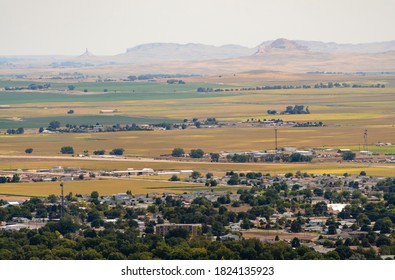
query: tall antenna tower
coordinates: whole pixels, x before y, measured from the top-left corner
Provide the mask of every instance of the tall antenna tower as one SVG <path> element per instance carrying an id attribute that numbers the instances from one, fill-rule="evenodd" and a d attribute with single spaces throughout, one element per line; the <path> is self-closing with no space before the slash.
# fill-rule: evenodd
<path id="1" fill-rule="evenodd" d="M 364 150 L 367 151 L 368 151 L 368 133 L 366 128 L 364 131 Z"/>
<path id="2" fill-rule="evenodd" d="M 61 190 L 61 217 L 64 217 L 64 185 L 63 180 L 60 184 Z"/>
<path id="3" fill-rule="evenodd" d="M 278 129 L 276 124 L 274 128 L 275 132 L 275 151 L 277 154 L 278 150 L 278 136 L 277 138 L 278 134 Z"/>

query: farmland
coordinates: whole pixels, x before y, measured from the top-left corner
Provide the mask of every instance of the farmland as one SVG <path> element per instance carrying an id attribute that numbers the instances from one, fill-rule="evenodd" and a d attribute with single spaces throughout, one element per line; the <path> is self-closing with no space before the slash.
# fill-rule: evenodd
<path id="1" fill-rule="evenodd" d="M 181 147 L 187 152 L 198 147 L 206 152 L 237 151 L 265 151 L 274 149 L 274 131 L 272 127 L 240 127 L 237 123 L 252 119 L 266 119 L 279 118 L 285 121 L 306 122 L 324 122 L 325 127 L 278 127 L 278 143 L 280 147 L 331 149 L 349 148 L 355 151 L 362 150 L 364 129 L 368 129 L 369 135 L 368 142 L 370 151 L 382 154 L 395 154 L 395 146 L 375 147 L 376 142 L 395 143 L 395 92 L 393 88 L 395 77 L 390 75 L 374 75 L 366 77 L 303 75 L 278 74 L 285 79 L 264 80 L 268 74 L 249 73 L 233 77 L 196 77 L 186 78 L 186 84 L 168 85 L 164 79 L 153 82 L 104 82 L 84 81 L 71 83 L 51 81 L 51 88 L 44 91 L 0 91 L 1 105 L 10 105 L 0 109 L 0 131 L 4 132 L 10 128 L 24 127 L 26 131 L 24 135 L 0 135 L 0 169 L 5 170 L 50 168 L 54 166 L 77 166 L 90 170 L 120 170 L 132 167 L 136 169 L 147 167 L 157 170 L 172 170 L 187 169 L 198 170 L 203 174 L 209 172 L 222 175 L 229 170 L 246 171 L 250 170 L 274 174 L 301 171 L 310 173 L 357 174 L 362 170 L 373 176 L 393 176 L 394 165 L 371 163 L 338 163 L 335 159 L 329 162 L 316 159 L 312 164 L 214 163 L 198 161 L 145 160 L 170 153 L 174 147 Z M 225 126 L 213 128 L 195 128 L 148 131 L 37 134 L 39 127 L 47 127 L 50 121 L 57 120 L 63 126 L 67 124 L 80 125 L 92 125 L 99 123 L 104 125 L 129 124 L 182 123 L 184 119 L 204 119 L 214 117 Z M 367 84 L 384 83 L 386 88 L 322 88 L 263 90 L 241 90 L 241 88 L 266 84 L 300 85 L 305 84 L 313 85 L 333 78 L 352 83 Z M 76 155 L 85 151 L 106 150 L 107 153 L 115 148 L 122 147 L 128 160 L 95 160 L 60 155 L 60 149 L 64 146 L 73 146 Z M 109 190 L 107 181 L 70 182 L 73 192 L 88 192 L 98 188 L 100 193 L 125 191 L 125 181 L 114 180 Z M 202 186 L 190 186 L 175 185 L 159 177 L 152 180 L 127 181 L 132 185 L 137 184 L 137 191 L 150 192 L 154 188 L 165 190 L 185 191 Z M 3 189 L 1 193 L 21 195 L 38 195 L 50 192 L 56 183 L 12 185 L 12 189 Z M 267 110 L 283 111 L 287 106 L 296 104 L 308 106 L 311 114 L 293 115 L 268 115 Z M 27 86 L 32 83 L 44 83 L 40 81 L 19 81 L 1 80 L 0 87 Z M 229 91 L 203 93 L 195 92 L 198 87 L 221 89 Z M 11 156 L 25 156 L 25 148 L 33 148 L 33 154 L 24 158 L 15 158 Z M 74 91 L 66 91 L 68 84 L 76 85 Z M 99 113 L 106 109 L 117 110 L 109 114 Z M 69 109 L 75 110 L 73 114 L 66 114 Z"/>
<path id="2" fill-rule="evenodd" d="M 67 193 L 71 192 L 75 194 L 89 194 L 93 191 L 97 191 L 102 195 L 109 195 L 117 193 L 124 193 L 129 190 L 136 194 L 155 192 L 160 192 L 158 193 L 169 191 L 178 193 L 194 190 L 194 186 L 198 190 L 200 186 L 185 183 L 163 182 L 158 182 L 138 180 L 96 180 L 92 181 L 86 180 L 84 181 L 73 181 L 65 183 L 65 189 Z M 59 194 L 59 182 L 54 182 L 44 183 L 40 183 L 31 183 L 5 184 L 0 186 L 0 194 L 5 195 L 13 195 L 36 196 L 45 197 L 51 194 Z"/>
<path id="3" fill-rule="evenodd" d="M 63 146 L 72 145 L 76 153 L 82 153 L 85 149 L 91 152 L 102 149 L 110 151 L 114 148 L 123 147 L 127 156 L 156 157 L 162 154 L 170 154 L 174 147 L 181 147 L 188 151 L 192 149 L 200 148 L 207 152 L 266 150 L 274 149 L 274 133 L 273 128 L 219 128 L 215 129 L 195 129 L 160 131 L 135 131 L 129 132 L 78 134 L 73 133 L 48 135 L 43 134 L 23 135 L 0 135 L 0 152 L 4 155 L 20 155 L 24 154 L 25 149 L 30 147 L 34 149 L 33 155 L 60 155 L 59 149 Z M 279 144 L 283 147 L 317 147 L 322 148 L 329 147 L 346 148 L 350 146 L 358 150 L 359 145 L 363 143 L 363 127 L 353 126 L 329 127 L 295 128 L 280 128 L 278 135 Z M 371 134 L 370 143 L 375 143 L 379 141 L 388 142 L 395 142 L 395 132 L 391 125 L 376 127 L 372 126 L 368 129 Z M 387 153 L 395 153 L 395 147 L 375 147 L 375 150 Z"/>

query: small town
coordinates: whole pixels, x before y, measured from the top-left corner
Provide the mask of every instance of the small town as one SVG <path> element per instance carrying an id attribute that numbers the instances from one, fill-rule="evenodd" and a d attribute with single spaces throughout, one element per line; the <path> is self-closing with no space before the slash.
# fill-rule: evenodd
<path id="1" fill-rule="evenodd" d="M 5 238 L 9 231 L 42 232 L 55 229 L 63 244 L 67 240 L 79 243 L 90 238 L 132 231 L 136 239 L 143 243 L 147 237 L 167 240 L 171 238 L 181 238 L 190 245 L 196 239 L 211 243 L 222 242 L 224 247 L 233 246 L 233 241 L 259 240 L 265 244 L 274 245 L 286 244 L 292 248 L 300 250 L 310 258 L 325 259 L 359 258 L 364 259 L 393 259 L 395 247 L 391 246 L 391 232 L 394 226 L 391 220 L 392 209 L 385 206 L 388 201 L 394 199 L 388 192 L 395 182 L 389 178 L 368 176 L 363 170 L 358 176 L 323 174 L 310 174 L 299 171 L 294 174 L 290 173 L 273 176 L 256 172 L 240 172 L 228 171 L 224 177 L 217 177 L 210 173 L 203 175 L 193 170 L 181 170 L 177 172 L 156 172 L 150 168 L 96 174 L 77 168 L 63 168 L 59 165 L 51 170 L 38 170 L 39 175 L 28 173 L 13 176 L 10 180 L 26 180 L 59 181 L 62 193 L 67 193 L 67 181 L 74 179 L 69 174 L 79 174 L 74 180 L 83 180 L 87 173 L 91 180 L 109 176 L 130 176 L 159 175 L 186 176 L 184 180 L 204 185 L 207 190 L 195 191 L 189 193 L 155 192 L 144 194 L 133 194 L 130 190 L 103 197 L 96 190 L 89 195 L 73 194 L 53 194 L 46 198 L 32 198 L 25 200 L 1 200 L 0 217 L 1 222 L 0 233 Z M 129 257 L 131 253 L 116 252 L 111 256 L 122 259 Z M 91 248 L 98 257 L 110 258 L 99 248 Z M 199 258 L 214 258 L 206 247 Z M 231 191 L 216 191 L 222 185 L 233 186 Z M 253 251 L 239 258 L 254 258 L 258 252 Z M 2 250 L 1 254 L 13 254 L 19 253 Z M 154 257 L 167 258 L 161 255 L 150 255 Z M 225 254 L 216 257 L 227 258 Z M 283 255 L 274 258 L 287 258 Z M 49 173 L 44 176 L 39 173 Z M 61 256 L 51 255 L 56 258 Z"/>

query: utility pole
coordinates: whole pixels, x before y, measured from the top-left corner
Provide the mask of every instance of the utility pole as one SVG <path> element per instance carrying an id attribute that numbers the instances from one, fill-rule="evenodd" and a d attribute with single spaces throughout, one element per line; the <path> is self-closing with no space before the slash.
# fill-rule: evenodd
<path id="1" fill-rule="evenodd" d="M 64 184 L 62 180 L 60 184 L 61 190 L 61 218 L 64 217 Z"/>
<path id="2" fill-rule="evenodd" d="M 366 128 L 364 131 L 364 150 L 367 151 L 368 151 L 368 133 Z"/>

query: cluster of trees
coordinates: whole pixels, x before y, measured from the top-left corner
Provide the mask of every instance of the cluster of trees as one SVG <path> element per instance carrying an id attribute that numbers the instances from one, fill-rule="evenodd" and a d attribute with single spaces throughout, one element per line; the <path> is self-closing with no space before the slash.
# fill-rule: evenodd
<path id="1" fill-rule="evenodd" d="M 47 83 L 43 84 L 34 84 L 34 83 L 24 87 L 10 87 L 8 86 L 3 89 L 8 90 L 36 90 L 47 89 L 51 87 L 51 84 Z"/>
<path id="2" fill-rule="evenodd" d="M 285 111 L 281 112 L 281 114 L 310 114 L 310 112 L 308 106 L 305 108 L 304 109 L 304 105 L 297 105 L 293 106 L 286 106 L 286 107 Z"/>
<path id="3" fill-rule="evenodd" d="M 52 131 L 56 130 L 61 127 L 61 123 L 59 121 L 53 120 L 55 121 L 51 121 L 48 126 L 47 130 L 51 130 Z"/>
<path id="4" fill-rule="evenodd" d="M 123 155 L 125 150 L 122 148 L 114 148 L 110 153 L 110 155 L 115 155 L 119 156 Z"/>
<path id="5" fill-rule="evenodd" d="M 142 74 L 144 75 L 139 75 L 137 76 L 133 75 L 129 75 L 127 78 L 127 80 L 131 81 L 142 80 L 161 79 L 168 78 L 168 79 L 175 78 L 179 78 L 195 76 L 196 75 L 177 74 Z M 176 80 L 177 82 L 182 80 Z"/>
<path id="6" fill-rule="evenodd" d="M 105 154 L 105 150 L 96 150 L 92 153 L 94 153 L 94 155 L 104 155 Z"/>
<path id="7" fill-rule="evenodd" d="M 286 108 L 284 112 L 283 110 L 280 114 L 310 114 L 310 112 L 307 105 L 306 109 L 305 110 L 304 105 L 297 105 L 293 106 L 286 106 Z M 267 114 L 272 115 L 274 115 L 279 114 L 276 110 L 267 110 Z"/>
<path id="8" fill-rule="evenodd" d="M 321 121 L 317 122 L 299 122 L 294 125 L 294 127 L 322 127 L 326 125 Z"/>
<path id="9" fill-rule="evenodd" d="M 350 88 L 348 87 L 357 88 L 385 88 L 385 85 L 380 83 L 374 84 L 365 85 L 359 84 L 352 84 L 343 82 L 343 83 L 336 82 L 332 82 L 324 83 L 320 82 L 322 83 L 316 84 L 315 83 L 314 88 Z"/>
<path id="10" fill-rule="evenodd" d="M 74 148 L 71 146 L 63 146 L 62 148 L 61 146 L 60 152 L 63 154 L 74 154 Z"/>
<path id="11" fill-rule="evenodd" d="M 144 238 L 139 237 L 139 232 L 133 228 L 129 228 L 121 232 L 116 231 L 111 227 L 97 233 L 91 229 L 82 229 L 78 235 L 73 234 L 73 230 L 79 226 L 70 218 L 64 218 L 58 223 L 53 223 L 39 230 L 0 231 L 0 259 L 7 260 L 96 260 L 104 259 L 111 260 L 148 260 L 152 259 L 175 260 L 202 260 L 206 259 L 215 260 L 256 260 L 260 259 L 281 260 L 304 259 L 340 259 L 338 254 L 330 254 L 324 255 L 302 245 L 295 249 L 283 241 L 273 244 L 266 244 L 256 239 L 250 240 L 219 242 L 206 237 L 196 237 L 191 239 L 185 230 L 172 230 L 165 238 L 151 233 L 146 234 Z M 56 232 L 59 228 L 63 233 L 66 227 L 68 232 L 64 238 L 59 238 Z"/>
<path id="12" fill-rule="evenodd" d="M 182 201 L 171 197 L 155 198 L 155 203 L 146 210 L 142 209 L 123 208 L 119 205 L 115 207 L 100 203 L 98 192 L 92 192 L 88 205 L 84 208 L 71 204 L 66 207 L 66 216 L 58 221 L 53 220 L 40 230 L 0 231 L 0 259 L 149 259 L 153 258 L 168 259 L 254 259 L 258 258 L 279 259 L 354 259 L 358 258 L 375 259 L 379 257 L 370 247 L 374 245 L 378 246 L 381 254 L 394 254 L 395 248 L 392 236 L 387 234 L 393 231 L 395 219 L 393 208 L 395 204 L 395 179 L 391 178 L 381 181 L 375 186 L 376 190 L 385 192 L 384 200 L 378 203 L 370 203 L 359 189 L 352 192 L 304 188 L 296 184 L 290 186 L 274 176 L 272 185 L 264 186 L 255 186 L 249 189 L 239 189 L 240 202 L 231 203 L 236 207 L 242 203 L 251 205 L 248 211 L 233 212 L 223 205 L 230 204 L 229 194 L 222 196 L 215 202 L 211 202 L 204 198 L 196 198 L 189 207 L 184 207 Z M 290 210 L 296 213 L 303 209 L 303 217 L 299 213 L 295 220 L 280 219 L 274 223 L 261 224 L 266 228 L 287 228 L 293 232 L 300 232 L 311 216 L 328 216 L 326 226 L 329 234 L 335 234 L 340 225 L 338 219 L 346 219 L 355 216 L 356 222 L 351 229 L 368 232 L 365 238 L 333 241 L 325 240 L 324 246 L 335 250 L 327 254 L 320 254 L 302 245 L 296 238 L 288 245 L 280 241 L 270 245 L 256 240 L 229 241 L 225 242 L 212 241 L 212 236 L 220 236 L 230 232 L 226 227 L 231 222 L 242 221 L 242 227 L 248 229 L 253 225 L 248 221 L 261 217 L 268 219 L 275 211 L 282 213 Z M 0 208 L 0 221 L 9 221 L 16 217 L 32 218 L 32 212 L 39 218 L 57 219 L 61 213 L 57 197 L 52 195 L 45 200 L 34 198 L 20 206 L 10 206 L 6 208 Z M 184 231 L 172 231 L 164 238 L 154 234 L 154 225 L 162 223 L 164 218 L 173 223 L 202 223 L 202 236 L 190 239 L 189 233 Z M 322 202 L 312 205 L 309 199 L 314 195 L 325 197 L 334 202 L 346 202 L 350 204 L 336 216 L 330 216 L 326 203 Z M 257 172 L 239 173 L 227 172 L 231 181 L 258 180 L 270 175 Z M 155 221 L 145 219 L 146 227 L 144 239 L 140 237 L 135 220 L 140 215 L 144 215 L 147 211 L 153 213 L 161 213 Z M 118 218 L 116 224 L 104 222 L 105 218 L 111 219 Z M 66 201 L 73 201 L 77 198 L 71 194 L 66 196 Z M 96 232 L 93 228 L 104 226 L 104 231 Z M 350 249 L 351 245 L 360 246 L 355 252 Z M 305 176 L 301 171 L 297 176 Z M 63 234 L 63 238 L 59 238 L 59 234 Z"/>
<path id="13" fill-rule="evenodd" d="M 100 132 L 108 132 L 129 131 L 149 131 L 153 130 L 151 127 L 143 126 L 134 123 L 130 124 L 123 125 L 117 124 L 105 126 L 101 126 L 98 122 L 94 125 L 83 124 L 79 125 L 67 124 L 65 125 L 66 129 L 60 129 L 59 132 L 66 133 L 82 133 L 94 130 Z"/>
<path id="14" fill-rule="evenodd" d="M 127 124 L 123 126 L 119 124 L 115 124 L 110 126 L 104 126 L 97 128 L 101 123 L 96 123 L 95 125 L 91 124 L 83 124 L 79 125 L 73 124 L 66 124 L 64 128 L 61 128 L 61 123 L 58 121 L 51 121 L 48 126 L 46 130 L 54 131 L 58 131 L 64 133 L 80 133 L 87 132 L 96 128 L 101 132 L 106 132 L 129 131 L 149 131 L 153 130 L 151 127 L 141 126 L 135 123 Z M 167 123 L 163 124 L 154 124 L 151 126 L 165 127 L 171 129 L 172 125 Z M 70 110 L 66 113 L 73 114 L 75 110 Z M 40 128 L 38 133 L 42 133 L 44 130 L 44 128 Z"/>
<path id="15" fill-rule="evenodd" d="M 193 158 L 203 158 L 203 157 L 205 153 L 202 149 L 192 149 L 189 154 L 190 157 Z M 174 157 L 183 157 L 185 156 L 185 152 L 183 148 L 174 148 L 171 154 Z"/>
<path id="16" fill-rule="evenodd" d="M 64 154 L 74 154 L 74 148 L 71 146 L 63 146 L 60 150 L 61 153 Z M 116 155 L 119 156 L 124 154 L 125 150 L 122 148 L 115 148 L 108 154 L 112 155 Z M 96 150 L 92 153 L 94 153 L 94 155 L 103 155 L 105 154 L 105 150 Z M 88 155 L 89 152 L 88 151 L 84 151 L 84 155 Z"/>
<path id="17" fill-rule="evenodd" d="M 242 162 L 240 163 L 247 162 L 272 162 L 276 161 L 287 162 L 311 162 L 313 158 L 312 156 L 304 155 L 298 153 L 286 154 L 280 153 L 278 154 L 268 154 L 263 156 L 257 157 L 255 157 L 251 154 L 239 154 L 227 155 L 226 159 L 229 161 L 236 162 Z"/>
<path id="18" fill-rule="evenodd" d="M 238 190 L 240 201 L 233 202 L 231 206 L 236 207 L 243 203 L 251 206 L 250 210 L 234 212 L 225 206 L 231 204 L 229 193 L 212 202 L 202 197 L 195 198 L 188 207 L 184 207 L 182 201 L 170 196 L 154 198 L 154 204 L 145 209 L 124 208 L 120 205 L 112 207 L 106 203 L 100 203 L 98 193 L 93 191 L 85 207 L 67 203 L 64 217 L 60 217 L 60 208 L 57 197 L 52 195 L 45 199 L 33 198 L 19 206 L 0 207 L 0 221 L 9 221 L 18 217 L 33 218 L 49 218 L 50 222 L 38 230 L 23 229 L 19 231 L 0 231 L 0 259 L 244 259 L 248 260 L 259 259 L 380 259 L 371 246 L 378 246 L 380 254 L 390 255 L 395 253 L 395 245 L 392 234 L 395 218 L 393 211 L 394 201 L 387 200 L 395 194 L 395 179 L 391 178 L 380 182 L 375 186 L 379 190 L 388 190 L 388 196 L 381 202 L 373 204 L 363 199 L 359 190 L 354 191 L 351 196 L 344 191 L 337 193 L 351 205 L 346 207 L 337 216 L 329 215 L 326 203 L 322 202 L 312 205 L 309 199 L 315 194 L 327 196 L 328 192 L 333 196 L 336 191 L 325 191 L 321 189 L 302 189 L 296 185 L 289 187 L 286 183 L 274 178 L 274 183 L 269 186 Z M 234 241 L 213 241 L 213 237 L 228 234 L 228 223 L 241 221 L 241 227 L 247 229 L 253 226 L 250 221 L 260 217 L 268 218 L 275 212 L 283 213 L 290 210 L 298 214 L 294 220 L 283 218 L 273 222 L 261 222 L 261 227 L 268 229 L 286 228 L 293 232 L 301 232 L 310 217 L 319 216 L 327 216 L 326 226 L 329 234 L 335 234 L 340 225 L 337 219 L 346 219 L 355 216 L 356 222 L 351 229 L 367 232 L 366 237 L 333 241 L 325 240 L 322 246 L 335 249 L 325 255 L 303 245 L 299 239 L 295 238 L 288 244 L 279 240 L 272 244 L 263 243 L 257 239 Z M 164 218 L 172 223 L 202 223 L 201 236 L 193 237 L 185 230 L 172 230 L 164 237 L 154 234 L 154 225 L 164 223 Z M 145 234 L 141 237 L 136 220 L 149 212 L 153 214 L 161 213 L 155 220 L 145 219 Z M 261 179 L 265 175 L 253 172 L 237 174 L 229 171 L 229 177 L 241 180 L 248 178 Z M 70 193 L 64 197 L 67 202 L 76 201 L 77 196 Z M 118 219 L 116 223 L 107 223 L 104 219 Z M 357 246 L 358 250 L 351 250 L 351 245 Z M 104 227 L 102 231 L 95 231 L 100 227 Z M 0 200 L 0 206 L 6 203 Z M 303 217 L 298 210 L 303 210 Z M 305 199 L 295 199 L 301 196 Z"/>
<path id="19" fill-rule="evenodd" d="M 342 155 L 342 159 L 345 160 L 354 160 L 356 156 L 356 153 L 349 151 L 345 151 L 347 152 L 343 152 Z"/>
<path id="20" fill-rule="evenodd" d="M 168 85 L 169 84 L 185 84 L 185 81 L 181 80 L 174 79 L 170 79 L 166 81 Z"/>
<path id="21" fill-rule="evenodd" d="M 0 183 L 16 183 L 20 182 L 20 178 L 19 174 L 14 174 L 12 177 L 0 176 Z"/>
<path id="22" fill-rule="evenodd" d="M 176 123 L 160 123 L 145 125 L 140 125 L 135 123 L 123 125 L 119 124 L 110 125 L 98 127 L 101 124 L 97 123 L 95 125 L 91 124 L 83 124 L 79 125 L 73 124 L 67 124 L 61 128 L 61 123 L 58 121 L 51 121 L 49 124 L 47 129 L 51 131 L 57 131 L 63 133 L 82 133 L 87 132 L 95 129 L 100 132 L 107 132 L 130 131 L 150 131 L 154 130 L 154 127 L 161 127 L 167 130 L 177 129 L 181 128 L 185 130 L 188 126 L 189 119 L 184 119 L 183 123 L 180 124 Z M 197 118 L 192 118 L 193 125 L 199 128 L 203 125 L 217 125 L 218 121 L 214 117 L 210 117 L 206 119 L 201 121 Z M 70 110 L 66 112 L 69 114 L 74 114 L 74 110 Z M 43 132 L 45 128 L 40 128 L 39 133 Z"/>
<path id="23" fill-rule="evenodd" d="M 10 135 L 19 134 L 24 134 L 24 128 L 20 127 L 21 128 L 13 129 L 7 129 L 7 132 L 6 133 Z"/>
<path id="24" fill-rule="evenodd" d="M 312 87 L 309 85 L 296 85 L 298 86 L 290 85 L 276 85 L 270 86 L 272 85 L 267 85 L 265 86 L 250 87 L 236 88 L 209 88 L 201 87 L 197 88 L 197 92 L 220 92 L 227 91 L 225 92 L 232 91 L 243 91 L 262 90 L 270 90 L 291 89 L 308 89 Z"/>
<path id="25" fill-rule="evenodd" d="M 280 124 L 284 122 L 282 119 L 265 119 L 265 118 L 261 120 L 262 119 L 258 119 L 252 118 L 251 119 L 247 119 L 247 121 L 245 122 L 250 123 L 248 122 L 257 123 L 265 122 L 267 121 L 272 122 L 276 124 Z M 276 113 L 277 115 L 277 111 L 275 111 Z"/>

